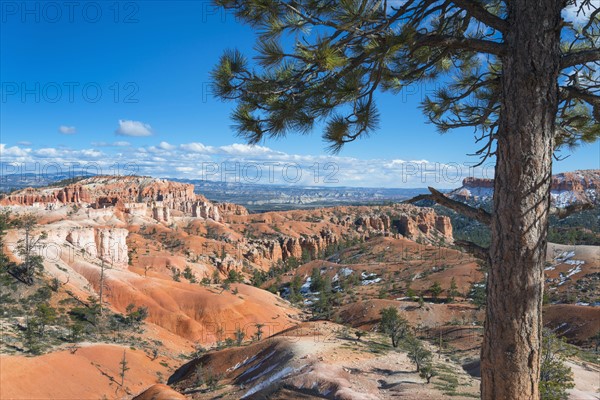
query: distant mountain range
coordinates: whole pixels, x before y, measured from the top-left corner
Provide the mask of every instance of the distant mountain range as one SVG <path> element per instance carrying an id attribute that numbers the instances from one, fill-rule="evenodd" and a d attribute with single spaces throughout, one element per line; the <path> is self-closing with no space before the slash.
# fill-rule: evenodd
<path id="1" fill-rule="evenodd" d="M 393 202 L 400 202 L 421 194 L 429 192 L 425 188 L 411 189 L 364 188 L 346 187 L 318 187 L 254 184 L 187 179 L 167 178 L 171 181 L 194 184 L 196 194 L 202 194 L 211 201 L 236 203 L 244 206 L 253 211 L 281 210 L 341 205 L 358 205 L 379 204 Z M 43 187 L 51 185 L 66 185 L 85 177 L 95 176 L 93 174 L 74 171 L 67 174 L 8 174 L 0 177 L 0 191 L 8 192 L 29 187 Z"/>
<path id="2" fill-rule="evenodd" d="M 203 195 L 213 201 L 237 203 L 253 211 L 279 210 L 341 205 L 358 205 L 379 204 L 393 202 L 400 202 L 428 192 L 427 188 L 409 189 L 367 188 L 345 187 L 316 187 L 252 184 L 196 180 L 175 179 L 171 178 L 170 180 L 186 183 L 191 183 L 195 185 L 195 192 Z"/>
<path id="3" fill-rule="evenodd" d="M 380 204 L 392 202 L 401 202 L 429 191 L 424 188 L 410 189 L 400 188 L 318 187 L 254 184 L 187 179 L 167 178 L 172 181 L 194 184 L 196 194 L 201 194 L 211 201 L 241 204 L 253 212 L 344 205 L 359 205 Z M 600 204 L 600 170 L 581 170 L 572 172 L 556 174 L 553 179 L 551 196 L 554 206 L 563 207 L 577 203 Z M 95 175 L 81 171 L 72 171 L 68 173 L 28 174 L 7 174 L 0 177 L 0 191 L 7 192 L 28 187 L 42 187 L 52 185 L 66 185 L 77 180 Z M 493 180 L 477 178 L 466 178 L 460 188 L 450 191 L 449 195 L 455 199 L 474 204 L 489 206 L 493 195 Z"/>

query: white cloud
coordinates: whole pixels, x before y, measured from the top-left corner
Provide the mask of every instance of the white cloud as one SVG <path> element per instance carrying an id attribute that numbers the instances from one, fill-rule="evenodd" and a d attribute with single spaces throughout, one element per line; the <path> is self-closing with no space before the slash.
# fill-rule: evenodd
<path id="1" fill-rule="evenodd" d="M 194 168 L 190 167 L 176 167 L 175 170 L 179 172 L 185 173 L 189 173 L 194 171 Z"/>
<path id="2" fill-rule="evenodd" d="M 263 146 L 253 145 L 235 143 L 233 144 L 219 147 L 219 150 L 227 154 L 234 155 L 249 155 L 255 156 L 268 154 L 277 153 L 271 149 Z"/>
<path id="3" fill-rule="evenodd" d="M 176 146 L 170 144 L 164 141 L 162 141 L 161 143 L 160 141 L 159 147 L 164 150 L 172 150 L 176 148 Z"/>
<path id="4" fill-rule="evenodd" d="M 211 146 L 205 146 L 205 145 L 201 143 L 191 142 L 193 143 L 181 144 L 180 147 L 181 149 L 192 152 L 196 153 L 211 154 L 215 152 L 215 148 Z"/>
<path id="5" fill-rule="evenodd" d="M 116 141 L 111 143 L 107 142 L 92 142 L 91 145 L 95 147 L 127 147 L 131 145 L 131 143 L 126 141 Z"/>
<path id="6" fill-rule="evenodd" d="M 163 141 L 153 146 L 132 147 L 128 142 L 119 143 L 96 142 L 91 149 L 53 148 L 32 149 L 15 146 L 0 145 L 0 153 L 4 163 L 26 164 L 30 170 L 35 165 L 61 165 L 67 170 L 74 162 L 82 169 L 101 174 L 127 173 L 171 178 L 184 177 L 231 182 L 315 186 L 403 187 L 410 188 L 431 186 L 439 188 L 454 188 L 460 186 L 460 181 L 466 176 L 478 176 L 491 177 L 493 173 L 482 174 L 483 168 L 474 171 L 468 167 L 474 161 L 466 156 L 464 160 L 457 160 L 455 166 L 450 162 L 442 163 L 429 160 L 381 159 L 366 159 L 339 156 L 290 154 L 266 147 L 237 144 L 215 147 L 197 143 L 172 144 Z"/>
<path id="7" fill-rule="evenodd" d="M 114 132 L 118 135 L 137 137 L 150 136 L 153 134 L 152 129 L 150 125 L 139 121 L 127 120 L 119 120 L 119 128 Z"/>
<path id="8" fill-rule="evenodd" d="M 58 150 L 54 148 L 44 148 L 37 150 L 33 153 L 38 156 L 43 157 L 57 157 L 59 154 Z"/>
<path id="9" fill-rule="evenodd" d="M 75 126 L 71 126 L 61 125 L 59 128 L 59 132 L 63 134 L 75 134 L 76 132 L 76 128 Z"/>
<path id="10" fill-rule="evenodd" d="M 27 156 L 30 152 L 32 150 L 28 149 L 23 149 L 18 146 L 6 147 L 6 145 L 4 144 L 0 144 L 0 154 L 3 158 L 14 157 L 23 157 Z"/>

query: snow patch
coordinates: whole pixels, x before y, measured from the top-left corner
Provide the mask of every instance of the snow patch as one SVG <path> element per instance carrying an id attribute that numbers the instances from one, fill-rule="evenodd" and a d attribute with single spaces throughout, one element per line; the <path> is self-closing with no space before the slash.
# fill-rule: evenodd
<path id="1" fill-rule="evenodd" d="M 374 273 L 370 273 L 362 272 L 361 275 L 361 284 L 364 285 L 369 285 L 377 283 L 382 281 L 383 280 Z"/>
<path id="2" fill-rule="evenodd" d="M 282 379 L 291 374 L 297 371 L 297 370 L 290 367 L 286 367 L 279 371 L 274 374 L 267 379 L 252 388 L 242 396 L 242 399 L 246 398 L 269 386 L 272 383 L 280 379 Z"/>

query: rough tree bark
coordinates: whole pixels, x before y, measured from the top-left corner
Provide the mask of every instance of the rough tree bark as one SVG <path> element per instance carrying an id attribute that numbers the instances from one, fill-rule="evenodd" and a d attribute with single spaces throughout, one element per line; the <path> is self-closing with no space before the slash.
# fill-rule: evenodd
<path id="1" fill-rule="evenodd" d="M 558 76 L 560 64 L 560 32 L 562 0 L 512 0 L 507 2 L 509 27 L 505 39 L 507 50 L 503 60 L 503 92 L 498 134 L 494 192 L 494 210 L 491 223 L 492 239 L 490 250 L 491 266 L 488 279 L 488 294 L 484 340 L 481 357 L 482 363 L 482 399 L 487 400 L 539 399 L 538 385 L 540 368 L 541 318 L 543 279 L 549 209 L 554 127 L 558 104 Z"/>

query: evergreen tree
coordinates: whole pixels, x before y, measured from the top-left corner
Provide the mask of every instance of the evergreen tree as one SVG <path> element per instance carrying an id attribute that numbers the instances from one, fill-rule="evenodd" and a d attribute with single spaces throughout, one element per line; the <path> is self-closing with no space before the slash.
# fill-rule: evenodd
<path id="1" fill-rule="evenodd" d="M 458 244 L 490 263 L 486 316 L 482 355 L 482 399 L 537 398 L 540 366 L 542 288 L 548 222 L 553 154 L 562 148 L 596 140 L 600 134 L 600 98 L 598 84 L 600 22 L 598 6 L 590 0 L 447 0 L 410 0 L 398 2 L 359 0 L 330 1 L 304 0 L 216 0 L 258 32 L 256 67 L 237 50 L 226 51 L 213 73 L 217 97 L 238 102 L 232 116 L 237 132 L 251 143 L 293 132 L 307 133 L 320 123 L 324 123 L 323 135 L 333 151 L 376 130 L 379 120 L 375 97 L 381 91 L 399 92 L 404 88 L 437 79 L 442 83 L 435 93 L 424 96 L 423 112 L 443 133 L 454 128 L 468 127 L 477 130 L 481 164 L 491 156 L 496 159 L 493 209 L 491 213 L 451 200 L 432 188 L 429 198 L 491 227 L 491 245 L 489 249 L 463 242 Z M 587 16 L 582 23 L 565 22 L 560 14 L 569 5 Z"/>
<path id="2" fill-rule="evenodd" d="M 429 363 L 429 362 L 432 357 L 432 355 L 430 351 L 426 349 L 418 339 L 414 337 L 410 337 L 407 342 L 408 350 L 408 356 L 411 361 L 415 364 L 417 372 L 421 372 L 421 368 Z"/>
<path id="3" fill-rule="evenodd" d="M 553 332 L 548 329 L 544 328 L 543 336 L 540 383 L 540 400 L 565 400 L 568 398 L 567 389 L 574 388 L 573 375 L 572 370 L 565 363 L 568 352 L 564 340 L 557 337 Z"/>
<path id="4" fill-rule="evenodd" d="M 398 313 L 398 309 L 395 307 L 388 307 L 380 310 L 381 319 L 379 324 L 381 331 L 389 336 L 392 342 L 392 347 L 398 347 L 400 339 L 404 338 L 408 333 L 409 326 L 407 320 Z"/>
<path id="5" fill-rule="evenodd" d="M 235 333 L 236 342 L 237 346 L 241 346 L 245 337 L 246 336 L 245 331 L 240 328 L 238 328 Z"/>
<path id="6" fill-rule="evenodd" d="M 256 331 L 255 336 L 257 341 L 259 341 L 261 340 L 263 335 L 263 331 L 262 329 L 265 325 L 261 323 L 257 323 L 256 325 L 255 323 Z"/>
<path id="7" fill-rule="evenodd" d="M 300 292 L 302 284 L 302 282 L 300 276 L 296 275 L 294 277 L 290 283 L 290 286 L 289 301 L 293 303 L 297 303 L 302 302 L 303 298 Z"/>
<path id="8" fill-rule="evenodd" d="M 310 290 L 314 292 L 320 291 L 322 290 L 323 282 L 323 278 L 321 277 L 321 273 L 320 268 L 316 267 L 313 267 L 311 274 Z"/>
<path id="9" fill-rule="evenodd" d="M 11 218 L 11 214 L 9 210 L 5 209 L 0 210 L 0 271 L 4 272 L 14 267 L 14 264 L 10 263 L 8 257 L 4 252 L 4 238 L 8 230 L 14 226 L 14 222 Z"/>
<path id="10" fill-rule="evenodd" d="M 437 300 L 438 296 L 441 294 L 442 290 L 441 286 L 439 282 L 435 281 L 431 286 L 429 290 L 434 300 Z"/>
<path id="11" fill-rule="evenodd" d="M 449 290 L 448 291 L 448 301 L 450 302 L 454 301 L 455 298 L 461 294 L 458 291 L 458 287 L 456 281 L 454 277 L 452 277 Z"/>
<path id="12" fill-rule="evenodd" d="M 120 383 L 120 387 L 124 389 L 124 385 L 126 373 L 130 368 L 128 367 L 128 363 L 126 357 L 126 352 L 124 349 L 123 356 L 123 357 L 119 364 L 120 364 L 120 368 L 119 375 L 121 379 Z"/>
<path id="13" fill-rule="evenodd" d="M 36 274 L 42 271 L 43 267 L 43 257 L 36 253 L 36 251 L 41 245 L 43 240 L 47 238 L 47 234 L 43 232 L 39 235 L 34 235 L 34 230 L 37 224 L 37 220 L 35 216 L 29 214 L 20 218 L 17 223 L 24 233 L 24 238 L 18 241 L 17 252 L 23 258 L 23 262 L 19 267 L 18 275 L 21 280 L 27 284 L 32 285 Z"/>

